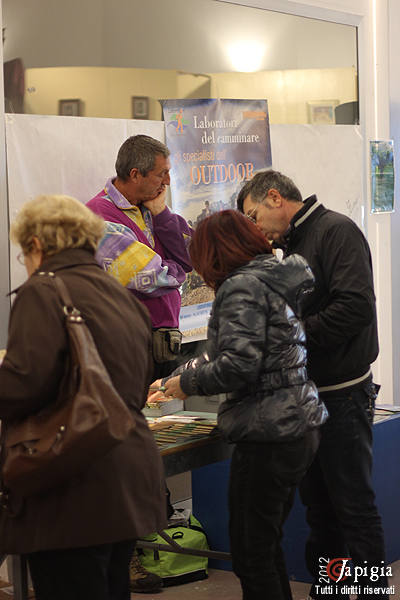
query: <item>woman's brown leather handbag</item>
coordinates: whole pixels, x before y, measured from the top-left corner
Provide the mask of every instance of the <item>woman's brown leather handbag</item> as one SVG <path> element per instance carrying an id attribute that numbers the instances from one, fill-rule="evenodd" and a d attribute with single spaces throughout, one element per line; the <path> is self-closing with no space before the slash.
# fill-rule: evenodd
<path id="1" fill-rule="evenodd" d="M 62 301 L 70 347 L 69 363 L 61 383 L 58 400 L 33 416 L 14 422 L 8 422 L 3 433 L 3 456 L 2 479 L 5 490 L 9 490 L 13 496 L 22 498 L 41 493 L 82 473 L 99 457 L 127 438 L 135 428 L 135 422 L 132 414 L 115 389 L 100 357 L 91 334 L 80 313 L 73 305 L 67 289 L 63 281 L 52 273 L 42 272 L 38 276 L 50 276 Z"/>

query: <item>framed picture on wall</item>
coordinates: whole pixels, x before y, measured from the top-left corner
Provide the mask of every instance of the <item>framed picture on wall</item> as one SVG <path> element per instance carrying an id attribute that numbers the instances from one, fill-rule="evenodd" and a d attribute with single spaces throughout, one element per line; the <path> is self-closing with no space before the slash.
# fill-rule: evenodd
<path id="1" fill-rule="evenodd" d="M 309 123 L 314 124 L 335 124 L 335 107 L 339 105 L 339 100 L 321 100 L 319 101 L 313 101 L 307 102 L 308 115 L 308 119 Z"/>
<path id="2" fill-rule="evenodd" d="M 149 119 L 149 97 L 137 96 L 132 96 L 132 119 Z"/>
<path id="3" fill-rule="evenodd" d="M 58 114 L 65 116 L 81 116 L 81 99 L 63 99 L 59 101 L 59 107 Z"/>
<path id="4" fill-rule="evenodd" d="M 370 168 L 371 190 L 371 213 L 381 213 L 394 212 L 394 190 L 395 184 L 394 161 L 394 151 L 393 140 L 370 140 Z"/>

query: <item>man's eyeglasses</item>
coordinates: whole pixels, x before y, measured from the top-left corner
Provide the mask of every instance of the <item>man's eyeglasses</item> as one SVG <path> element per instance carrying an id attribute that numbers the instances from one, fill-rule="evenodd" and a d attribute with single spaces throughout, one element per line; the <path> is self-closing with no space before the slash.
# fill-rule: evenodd
<path id="1" fill-rule="evenodd" d="M 25 254 L 22 252 L 21 252 L 17 255 L 17 259 L 18 261 L 21 265 L 25 266 Z"/>
<path id="2" fill-rule="evenodd" d="M 258 206 L 255 206 L 249 213 L 245 214 L 246 218 L 250 220 L 252 223 L 256 224 L 257 222 L 257 215 L 256 213 Z"/>

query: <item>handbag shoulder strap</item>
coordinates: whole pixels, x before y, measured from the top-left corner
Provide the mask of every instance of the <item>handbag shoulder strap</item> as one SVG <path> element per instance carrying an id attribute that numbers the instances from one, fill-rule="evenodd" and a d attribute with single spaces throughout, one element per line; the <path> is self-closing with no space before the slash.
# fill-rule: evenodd
<path id="1" fill-rule="evenodd" d="M 37 276 L 49 276 L 51 281 L 53 282 L 56 290 L 62 302 L 63 306 L 64 312 L 67 316 L 72 314 L 76 316 L 80 315 L 80 312 L 74 305 L 68 290 L 63 280 L 50 271 L 48 272 L 40 271 Z"/>

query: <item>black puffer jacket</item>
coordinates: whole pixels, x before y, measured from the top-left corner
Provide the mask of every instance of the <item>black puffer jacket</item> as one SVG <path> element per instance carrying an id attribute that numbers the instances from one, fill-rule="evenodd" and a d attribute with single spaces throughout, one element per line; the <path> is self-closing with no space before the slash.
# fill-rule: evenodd
<path id="1" fill-rule="evenodd" d="M 186 394 L 210 395 L 227 392 L 227 400 L 221 404 L 218 417 L 218 426 L 231 442 L 252 441 L 263 442 L 291 440 L 303 436 L 307 431 L 319 426 L 327 419 L 326 407 L 319 401 L 314 383 L 307 379 L 306 362 L 305 335 L 299 317 L 302 297 L 312 288 L 314 278 L 305 260 L 297 255 L 293 255 L 280 262 L 273 255 L 260 255 L 243 267 L 233 272 L 218 289 L 213 305 L 208 328 L 208 341 L 207 352 L 178 369 L 174 374 L 181 372 L 181 387 Z"/>

